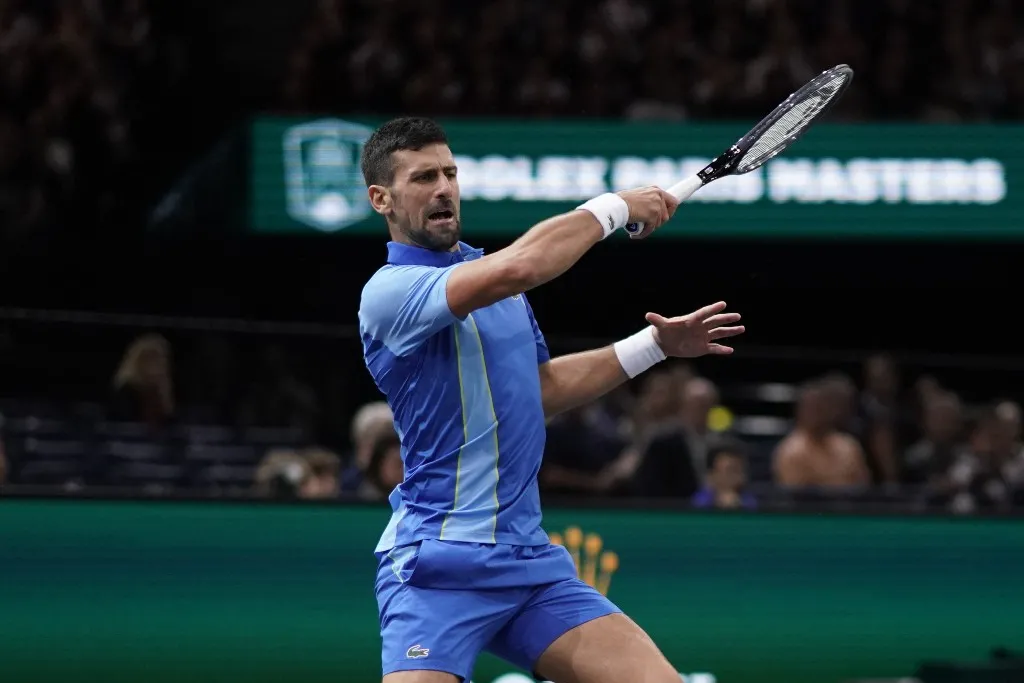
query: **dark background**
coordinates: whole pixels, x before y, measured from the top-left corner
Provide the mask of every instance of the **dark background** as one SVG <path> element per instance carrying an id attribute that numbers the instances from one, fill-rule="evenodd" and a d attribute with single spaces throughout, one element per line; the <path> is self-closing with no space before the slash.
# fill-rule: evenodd
<path id="1" fill-rule="evenodd" d="M 748 332 L 740 346 L 817 346 L 841 349 L 886 349 L 1010 355 L 1020 351 L 1015 322 L 1023 283 L 1020 265 L 1024 249 L 1019 243 L 995 244 L 803 241 L 658 242 L 657 236 L 641 244 L 617 240 L 599 245 L 567 274 L 531 293 L 531 300 L 545 333 L 554 337 L 598 338 L 619 336 L 638 326 L 648 309 L 672 316 L 720 299 L 745 315 Z M 318 321 L 354 326 L 362 284 L 385 261 L 384 225 L 379 239 L 330 237 L 251 237 L 213 240 L 163 238 L 125 248 L 125 242 L 71 237 L 8 262 L 7 281 L 0 298 L 9 306 Z M 491 252 L 505 243 L 472 241 L 473 226 L 464 226 L 466 240 Z M 684 207 L 675 220 L 686 220 Z"/>
<path id="2" fill-rule="evenodd" d="M 7 306 L 238 316 L 354 323 L 360 286 L 383 258 L 384 227 L 380 239 L 223 236 L 220 224 L 192 225 L 193 238 L 153 237 L 140 228 L 159 199 L 191 164 L 256 113 L 350 114 L 406 112 L 392 82 L 378 84 L 375 97 L 353 94 L 342 70 L 330 71 L 346 53 L 314 52 L 329 79 L 318 98 L 289 96 L 290 53 L 304 41 L 317 2 L 182 1 L 144 3 L 155 36 L 145 70 L 135 76 L 139 93 L 131 109 L 140 152 L 116 178 L 115 210 L 99 214 L 79 206 L 31 235 L 6 233 L 0 250 L 1 300 Z M 1018 347 L 1009 328 L 1022 283 L 1018 267 L 1023 245 L 910 242 L 847 243 L 825 239 L 809 242 L 663 242 L 602 244 L 566 276 L 532 294 L 544 330 L 553 336 L 615 337 L 635 328 L 646 309 L 679 314 L 707 301 L 724 299 L 747 316 L 749 333 L 742 344 L 933 350 L 990 354 L 1014 352 Z M 818 3 L 801 0 L 787 3 L 790 15 L 801 18 L 807 46 L 822 38 L 814 33 L 838 15 L 868 48 L 887 46 L 893 25 L 910 33 L 912 65 L 940 49 L 940 37 L 925 30 L 959 3 L 917 8 L 899 3 Z M 902 99 L 877 95 L 886 56 L 856 51 L 847 56 L 860 75 L 837 119 L 920 120 L 926 80 L 941 79 L 942 60 L 937 59 L 928 79 L 906 81 Z M 348 3 L 345 15 L 372 22 L 379 13 L 396 26 L 413 25 L 424 12 L 414 3 Z M 462 27 L 480 6 L 463 0 L 448 0 L 431 10 L 452 25 L 441 49 L 458 52 L 471 40 Z M 698 34 L 731 11 L 686 2 L 675 8 L 661 7 L 666 16 L 689 15 Z M 703 110 L 694 105 L 697 120 L 753 120 L 765 109 L 721 106 Z M 548 7 L 523 2 L 523 15 L 542 24 L 576 7 L 565 2 Z M 734 51 L 754 53 L 771 39 L 747 28 Z M 999 18 L 1004 2 L 970 4 L 968 12 Z M 600 114 L 570 103 L 564 113 L 574 117 Z M 602 316 L 591 316 L 583 299 L 601 299 Z M 775 102 L 788 83 L 771 86 L 762 99 Z M 40 14 L 55 14 L 60 3 L 39 2 Z M 882 106 L 867 107 L 857 104 L 872 91 Z M 996 110 L 997 120 L 1014 120 L 1013 109 Z M 466 225 L 466 238 L 473 242 L 473 226 Z M 629 78 L 629 64 L 617 66 Z M 492 251 L 502 243 L 481 243 Z M 470 106 L 455 113 L 474 114 Z"/>

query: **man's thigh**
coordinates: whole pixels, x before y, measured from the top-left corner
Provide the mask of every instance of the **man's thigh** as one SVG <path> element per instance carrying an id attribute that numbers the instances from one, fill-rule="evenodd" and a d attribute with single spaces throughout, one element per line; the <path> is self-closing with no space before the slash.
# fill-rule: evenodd
<path id="1" fill-rule="evenodd" d="M 610 615 L 620 614 L 620 610 L 597 590 L 580 580 L 575 578 L 546 585 L 533 590 L 518 612 L 494 637 L 484 649 L 519 667 L 541 674 L 547 674 L 539 668 L 544 654 L 571 632 L 591 622 L 599 621 Z M 549 679 L 561 683 L 559 679 Z"/>
<path id="2" fill-rule="evenodd" d="M 461 683 L 460 678 L 452 674 L 438 671 L 422 670 L 417 670 L 413 671 L 398 671 L 387 674 L 383 677 L 383 683 Z"/>
<path id="3" fill-rule="evenodd" d="M 450 683 L 450 679 L 429 675 L 425 672 L 444 673 L 469 682 L 477 656 L 497 631 L 504 627 L 522 601 L 522 591 L 502 590 L 452 590 L 417 587 L 401 581 L 396 574 L 393 579 L 378 579 L 378 598 L 382 643 L 382 671 L 388 683 Z M 410 671 L 396 678 L 389 675 Z M 424 672 L 421 676 L 413 676 L 410 672 Z"/>
<path id="4" fill-rule="evenodd" d="M 556 683 L 619 683 L 626 680 L 632 683 L 679 683 L 680 677 L 649 636 L 634 622 L 622 613 L 613 613 L 584 623 L 562 635 L 549 646 L 539 658 L 533 669 L 544 679 Z"/>

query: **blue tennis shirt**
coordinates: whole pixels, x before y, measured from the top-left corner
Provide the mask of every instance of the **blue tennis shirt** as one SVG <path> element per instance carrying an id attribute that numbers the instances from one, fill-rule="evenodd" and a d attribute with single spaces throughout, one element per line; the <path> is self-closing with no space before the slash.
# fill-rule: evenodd
<path id="1" fill-rule="evenodd" d="M 545 443 L 545 426 L 538 366 L 550 359 L 548 349 L 524 294 L 519 294 L 472 312 L 462 320 L 452 313 L 447 303 L 446 282 L 455 268 L 483 254 L 460 241 L 457 252 L 438 252 L 390 241 L 387 264 L 373 275 L 362 290 L 359 321 L 366 365 L 392 409 L 401 442 L 405 479 L 388 497 L 394 512 L 375 551 L 382 552 L 424 539 L 533 546 L 549 543 L 542 526 L 537 478 Z"/>

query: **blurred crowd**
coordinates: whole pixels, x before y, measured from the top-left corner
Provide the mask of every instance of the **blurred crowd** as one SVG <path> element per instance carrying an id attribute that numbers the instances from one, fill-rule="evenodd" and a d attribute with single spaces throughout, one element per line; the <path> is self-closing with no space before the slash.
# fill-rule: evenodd
<path id="1" fill-rule="evenodd" d="M 734 508 L 776 507 L 810 501 L 890 504 L 967 513 L 1024 507 L 1024 451 L 1021 406 L 1009 397 L 973 405 L 927 373 L 910 382 L 890 356 L 878 355 L 865 359 L 859 383 L 843 371 L 822 372 L 803 381 L 763 381 L 722 388 L 686 363 L 665 364 L 597 402 L 552 419 L 540 479 L 545 496 L 669 499 L 701 507 Z M 78 489 L 90 487 L 135 487 L 155 492 L 184 491 L 204 495 L 252 494 L 280 498 L 383 500 L 403 477 L 401 446 L 388 404 L 362 393 L 345 409 L 297 371 L 282 346 L 270 345 L 248 356 L 226 342 L 203 341 L 196 351 L 174 355 L 167 337 L 149 332 L 132 340 L 107 376 L 109 382 L 61 404 L 0 396 L 0 481 Z M 332 361 L 316 359 L 312 372 L 327 375 Z"/>
<path id="2" fill-rule="evenodd" d="M 880 1 L 744 0 L 663 3 L 650 0 L 440 0 L 428 4 L 396 0 L 312 0 L 281 9 L 279 3 L 254 3 L 250 21 L 273 23 L 277 14 L 310 14 L 273 47 L 225 31 L 231 15 L 195 2 L 172 18 L 167 6 L 145 0 L 2 0 L 0 8 L 0 215 L 4 237 L 34 235 L 75 220 L 74 232 L 111 230 L 121 223 L 133 225 L 224 129 L 250 115 L 247 106 L 299 114 L 388 114 L 411 112 L 430 115 L 556 117 L 621 117 L 637 120 L 759 118 L 808 77 L 840 61 L 854 65 L 857 85 L 845 95 L 834 115 L 847 120 L 987 121 L 1020 119 L 1024 112 L 1024 41 L 1019 31 L 1024 6 L 1011 0 Z M 225 82 L 261 82 L 252 74 L 269 60 L 282 66 L 265 93 L 243 93 L 220 86 Z M 225 71 L 234 59 L 246 75 Z M 202 29 L 217 16 L 219 29 Z"/>
<path id="3" fill-rule="evenodd" d="M 569 495 L 636 496 L 686 500 L 699 507 L 756 507 L 760 499 L 774 504 L 826 499 L 883 503 L 896 502 L 911 506 L 967 513 L 1024 507 L 1024 449 L 1021 406 L 1015 400 L 1003 399 L 967 406 L 956 392 L 925 374 L 909 388 L 901 382 L 901 372 L 892 358 L 881 354 L 865 360 L 860 387 L 844 372 L 828 372 L 793 387 L 792 413 L 777 430 L 752 428 L 750 416 L 734 415 L 711 380 L 693 375 L 686 366 L 657 371 L 644 378 L 635 399 L 627 393 L 557 418 L 551 423 L 542 479 L 545 486 Z M 765 393 L 779 392 L 780 386 L 765 386 Z"/>
<path id="4" fill-rule="evenodd" d="M 43 231 L 72 216 L 83 230 L 118 219 L 137 194 L 140 129 L 155 124 L 154 116 L 174 116 L 161 105 L 175 67 L 168 60 L 167 42 L 152 22 L 146 0 L 3 0 L 0 4 L 0 219 L 4 235 L 15 238 Z"/>
<path id="5" fill-rule="evenodd" d="M 622 117 L 635 120 L 758 118 L 814 73 L 843 61 L 858 72 L 836 115 L 849 120 L 991 121 L 1024 118 L 1024 3 L 1007 0 L 879 0 L 735 0 L 659 2 L 652 0 L 435 0 L 316 0 L 290 9 L 311 11 L 295 39 L 281 84 L 274 78 L 273 95 L 290 113 L 417 113 L 431 115 L 553 117 Z M 979 403 L 927 375 L 911 379 L 889 357 L 868 358 L 858 378 L 836 370 L 813 377 L 748 379 L 741 389 L 682 364 L 665 366 L 607 398 L 552 420 L 540 483 L 547 495 L 671 498 L 704 507 L 759 507 L 812 498 L 891 501 L 963 512 L 1005 508 L 1021 503 L 1024 475 L 1020 404 L 1008 398 Z M 283 497 L 381 499 L 402 478 L 400 447 L 388 408 L 329 363 L 342 355 L 367 386 L 356 344 L 342 352 L 331 339 L 322 359 L 309 357 L 305 373 L 295 369 L 297 354 L 272 343 L 246 353 L 214 336 L 187 351 L 168 335 L 143 333 L 101 365 L 103 378 L 75 396 L 26 397 L 10 379 L 27 366 L 20 357 L 6 368 L 0 401 L 0 482 L 82 488 L 110 486 Z M 25 235 L 62 223 L 71 233 L 133 222 L 124 218 L 145 179 L 172 172 L 150 142 L 174 146 L 175 111 L 165 106 L 170 85 L 207 66 L 184 58 L 146 0 L 0 0 L 0 235 Z M 67 357 L 67 368 L 29 378 L 36 391 L 50 392 L 88 364 L 52 351 L 51 340 L 31 347 L 49 351 L 39 368 Z"/>
<path id="6" fill-rule="evenodd" d="M 292 52 L 282 94 L 291 110 L 371 113 L 405 111 L 434 115 L 623 117 L 644 120 L 758 118 L 813 75 L 834 64 L 849 63 L 856 69 L 856 86 L 845 95 L 835 114 L 846 119 L 962 121 L 1019 119 L 1024 113 L 1024 38 L 1019 30 L 1024 6 L 1011 0 L 872 1 L 768 0 L 719 0 L 715 2 L 656 2 L 652 0 L 497 0 L 481 3 L 458 0 L 418 3 L 395 0 L 320 0 Z"/>

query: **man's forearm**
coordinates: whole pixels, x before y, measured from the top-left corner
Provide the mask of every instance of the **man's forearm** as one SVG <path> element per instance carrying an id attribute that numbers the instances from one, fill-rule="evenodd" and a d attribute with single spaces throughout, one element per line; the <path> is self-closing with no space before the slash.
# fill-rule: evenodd
<path id="1" fill-rule="evenodd" d="M 553 279 L 570 268 L 595 244 L 603 238 L 603 229 L 591 213 L 581 210 L 557 216 L 539 223 L 509 246 L 483 258 L 469 261 L 452 271 L 446 286 L 446 295 L 451 312 L 461 318 L 476 310 L 517 294 L 526 292 Z"/>
<path id="2" fill-rule="evenodd" d="M 559 276 L 568 270 L 591 248 L 603 239 L 604 233 L 601 226 L 591 213 L 579 210 L 549 218 L 536 225 L 509 246 L 494 255 L 495 259 L 501 259 L 518 282 L 517 291 L 527 291 Z"/>
<path id="3" fill-rule="evenodd" d="M 550 417 L 585 404 L 599 398 L 625 382 L 629 378 L 620 363 L 613 347 L 609 346 L 603 348 L 559 357 L 552 360 L 541 367 L 541 378 L 542 398 L 545 415 Z"/>

